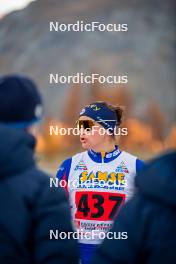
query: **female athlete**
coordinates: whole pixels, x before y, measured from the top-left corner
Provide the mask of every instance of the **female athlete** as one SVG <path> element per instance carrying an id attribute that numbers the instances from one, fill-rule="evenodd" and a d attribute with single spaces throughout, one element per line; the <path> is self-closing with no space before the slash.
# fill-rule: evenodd
<path id="1" fill-rule="evenodd" d="M 124 151 L 121 151 L 116 144 L 115 130 L 121 125 L 123 110 L 118 106 L 113 106 L 105 102 L 96 102 L 86 106 L 81 112 L 77 124 L 80 130 L 80 141 L 85 151 L 77 154 L 70 158 L 64 161 L 58 170 L 57 177 L 60 181 L 63 180 L 67 182 L 67 187 L 71 209 L 73 224 L 77 232 L 79 232 L 79 240 L 81 259 L 81 264 L 88 264 L 92 255 L 97 245 L 101 243 L 104 238 L 111 235 L 109 231 L 112 226 L 114 217 L 117 217 L 119 210 L 126 200 L 127 200 L 134 194 L 134 179 L 137 171 L 143 166 L 143 162 L 136 157 Z"/>

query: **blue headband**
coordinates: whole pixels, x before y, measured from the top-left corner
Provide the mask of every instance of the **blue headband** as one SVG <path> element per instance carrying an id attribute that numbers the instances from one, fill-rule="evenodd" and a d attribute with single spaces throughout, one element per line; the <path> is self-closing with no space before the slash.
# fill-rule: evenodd
<path id="1" fill-rule="evenodd" d="M 102 103 L 95 103 L 91 104 L 82 109 L 80 113 L 80 116 L 87 116 L 91 118 L 102 125 L 104 128 L 109 130 L 113 132 L 115 127 L 118 126 L 117 118 L 116 115 L 115 111 L 112 110 Z"/>

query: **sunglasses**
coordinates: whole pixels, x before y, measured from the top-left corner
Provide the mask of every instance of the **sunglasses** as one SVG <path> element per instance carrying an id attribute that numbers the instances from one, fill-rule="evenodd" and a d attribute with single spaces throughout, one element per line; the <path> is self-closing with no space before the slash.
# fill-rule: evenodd
<path id="1" fill-rule="evenodd" d="M 95 126 L 95 122 L 91 120 L 77 120 L 76 123 L 76 127 L 79 129 L 83 128 L 84 129 L 92 129 L 93 126 Z"/>

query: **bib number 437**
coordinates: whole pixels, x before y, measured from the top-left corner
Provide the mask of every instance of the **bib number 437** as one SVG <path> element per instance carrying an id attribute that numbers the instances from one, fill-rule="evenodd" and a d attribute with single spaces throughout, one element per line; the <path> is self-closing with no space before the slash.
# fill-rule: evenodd
<path id="1" fill-rule="evenodd" d="M 125 199 L 125 194 L 115 193 L 103 192 L 79 191 L 75 193 L 76 209 L 75 218 L 78 219 L 94 220 L 107 221 L 113 220 L 113 219 L 116 215 L 121 207 L 124 203 Z"/>

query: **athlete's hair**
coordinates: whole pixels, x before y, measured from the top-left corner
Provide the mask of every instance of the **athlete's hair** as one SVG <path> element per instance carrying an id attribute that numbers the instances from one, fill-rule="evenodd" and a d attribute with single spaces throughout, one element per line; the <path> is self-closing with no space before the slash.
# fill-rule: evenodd
<path id="1" fill-rule="evenodd" d="M 123 120 L 124 108 L 121 106 L 117 105 L 113 105 L 107 102 L 103 101 L 96 101 L 95 104 L 97 103 L 101 103 L 102 104 L 108 108 L 112 111 L 114 111 L 116 115 L 116 118 L 118 126 L 120 126 Z"/>

